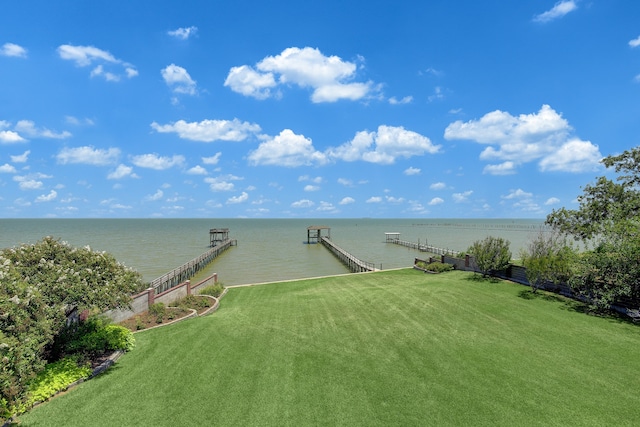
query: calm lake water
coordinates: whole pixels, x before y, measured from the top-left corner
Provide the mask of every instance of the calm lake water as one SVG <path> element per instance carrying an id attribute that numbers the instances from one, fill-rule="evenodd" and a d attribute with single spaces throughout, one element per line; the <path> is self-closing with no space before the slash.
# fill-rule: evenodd
<path id="1" fill-rule="evenodd" d="M 0 219 L 0 248 L 14 247 L 24 243 L 34 243 L 45 236 L 53 236 L 76 246 L 89 246 L 93 249 L 111 253 L 122 263 L 137 270 L 149 281 L 196 257 L 208 249 L 210 228 L 230 228 L 230 238 L 237 239 L 239 245 L 231 248 L 217 258 L 193 280 L 217 272 L 222 283 L 230 285 L 302 278 L 347 273 L 347 269 L 322 245 L 306 243 L 308 225 L 321 225 L 330 227 L 331 238 L 337 244 L 357 257 L 384 269 L 412 266 L 413 258 L 422 254 L 416 250 L 385 243 L 385 232 L 399 232 L 401 239 L 462 251 L 467 249 L 474 241 L 491 235 L 509 239 L 514 258 L 543 224 L 543 220 L 512 219 L 258 219 Z"/>

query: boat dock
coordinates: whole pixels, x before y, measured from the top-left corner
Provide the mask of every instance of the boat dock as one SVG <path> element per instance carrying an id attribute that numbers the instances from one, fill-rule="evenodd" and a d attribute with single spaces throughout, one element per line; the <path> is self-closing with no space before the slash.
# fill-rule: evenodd
<path id="1" fill-rule="evenodd" d="M 386 243 L 390 243 L 398 245 L 407 247 L 412 249 L 416 249 L 423 252 L 440 255 L 447 255 L 456 256 L 461 252 L 446 248 L 441 248 L 426 244 L 405 241 L 400 239 L 400 233 L 394 232 L 387 232 L 385 234 L 386 240 L 385 238 Z"/>
<path id="2" fill-rule="evenodd" d="M 150 283 L 150 287 L 154 289 L 156 295 L 161 293 L 184 282 L 201 270 L 220 254 L 232 246 L 237 246 L 237 240 L 228 238 L 229 229 L 210 229 L 210 242 L 211 248 L 199 256 L 161 276 L 155 279 Z"/>

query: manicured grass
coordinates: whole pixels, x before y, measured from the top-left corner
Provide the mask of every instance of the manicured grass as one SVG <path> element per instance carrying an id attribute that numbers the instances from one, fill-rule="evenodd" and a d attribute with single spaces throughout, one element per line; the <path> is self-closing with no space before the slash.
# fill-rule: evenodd
<path id="1" fill-rule="evenodd" d="M 277 426 L 326 425 L 438 425 L 559 425 L 636 425 L 640 417 L 640 328 L 629 323 L 581 314 L 579 305 L 543 293 L 533 296 L 526 287 L 506 282 L 487 282 L 472 274 L 456 272 L 430 276 L 412 269 L 230 289 L 216 314 L 137 334 L 137 346 L 105 374 L 19 418 L 24 426 L 124 425 L 182 426 L 186 425 Z"/>

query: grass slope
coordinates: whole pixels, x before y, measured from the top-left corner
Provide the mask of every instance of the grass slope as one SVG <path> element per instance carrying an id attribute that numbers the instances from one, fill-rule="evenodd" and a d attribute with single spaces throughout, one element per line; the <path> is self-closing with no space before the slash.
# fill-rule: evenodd
<path id="1" fill-rule="evenodd" d="M 312 425 L 563 425 L 634 425 L 640 417 L 640 346 L 640 329 L 627 323 L 585 315 L 575 305 L 544 294 L 534 296 L 524 287 L 506 282 L 488 282 L 462 271 L 429 276 L 412 269 L 230 289 L 216 314 L 136 335 L 137 346 L 105 374 L 21 417 L 21 426 L 68 425 L 168 425 L 260 425 L 289 426 Z"/>

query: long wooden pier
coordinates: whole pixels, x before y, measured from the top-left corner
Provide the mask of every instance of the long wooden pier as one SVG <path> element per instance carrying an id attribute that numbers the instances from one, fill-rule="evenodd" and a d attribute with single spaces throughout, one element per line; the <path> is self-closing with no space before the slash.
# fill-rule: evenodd
<path id="1" fill-rule="evenodd" d="M 160 277 L 156 278 L 151 282 L 150 287 L 154 288 L 156 295 L 180 284 L 192 277 L 201 270 L 221 253 L 230 247 L 237 245 L 237 240 L 228 238 L 223 241 L 217 241 L 215 245 L 204 253 L 179 267 L 176 268 Z"/>
<path id="2" fill-rule="evenodd" d="M 374 263 L 362 261 L 338 246 L 334 243 L 326 236 L 320 237 L 320 242 L 327 248 L 341 261 L 353 272 L 362 272 L 379 271 L 375 268 Z"/>
<path id="3" fill-rule="evenodd" d="M 447 255 L 456 256 L 461 252 L 446 248 L 441 248 L 426 244 L 405 241 L 399 239 L 400 233 L 385 233 L 386 239 L 386 243 L 390 243 L 399 245 L 407 247 L 412 249 L 416 249 L 423 252 L 440 255 Z"/>

